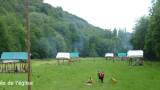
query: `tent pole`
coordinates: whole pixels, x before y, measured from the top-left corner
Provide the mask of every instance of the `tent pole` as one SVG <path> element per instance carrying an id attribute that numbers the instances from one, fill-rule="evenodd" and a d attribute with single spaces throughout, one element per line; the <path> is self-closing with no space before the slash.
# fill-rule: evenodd
<path id="1" fill-rule="evenodd" d="M 28 85 L 28 90 L 32 90 L 31 83 L 31 80 L 32 82 L 31 77 L 31 60 L 30 62 L 31 57 L 29 56 L 31 56 L 30 47 L 31 46 L 30 39 L 30 30 L 29 17 L 29 0 L 25 0 L 25 10 L 26 24 L 25 22 L 26 26 L 27 38 L 27 44 L 28 58 L 28 83 L 29 83 L 31 84 L 29 84 Z"/>

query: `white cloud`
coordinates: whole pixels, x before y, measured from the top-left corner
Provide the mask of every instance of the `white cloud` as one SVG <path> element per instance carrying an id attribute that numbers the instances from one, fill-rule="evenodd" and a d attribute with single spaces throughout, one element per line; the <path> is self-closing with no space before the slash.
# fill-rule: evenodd
<path id="1" fill-rule="evenodd" d="M 125 28 L 125 26 L 130 33 L 135 23 L 135 20 L 141 16 L 148 14 L 149 7 L 151 4 L 151 0 L 45 0 L 43 1 L 50 4 L 53 6 L 61 6 L 64 10 L 76 15 L 88 21 L 89 23 L 99 27 L 109 29 L 107 28 L 113 29 L 114 27 L 121 28 Z"/>

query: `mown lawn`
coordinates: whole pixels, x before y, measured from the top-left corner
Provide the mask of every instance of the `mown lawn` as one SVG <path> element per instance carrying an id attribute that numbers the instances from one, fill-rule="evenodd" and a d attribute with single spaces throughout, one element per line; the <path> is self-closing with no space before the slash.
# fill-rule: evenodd
<path id="1" fill-rule="evenodd" d="M 117 61 L 113 62 L 111 61 L 107 61 L 103 58 L 84 58 L 79 62 L 75 62 L 69 65 L 66 63 L 59 65 L 58 65 L 56 61 L 51 59 L 46 61 L 42 60 L 36 60 L 32 61 L 32 76 L 33 84 L 32 89 L 35 90 L 160 90 L 160 62 L 148 62 L 150 61 L 145 62 L 144 66 L 128 66 L 128 62 L 126 61 Z M 0 73 L 0 90 L 27 90 L 27 86 L 15 85 L 2 85 L 2 81 L 6 82 L 11 81 L 11 82 L 20 81 L 26 81 L 27 79 L 27 75 L 25 74 L 12 74 Z M 102 83 L 98 82 L 97 77 L 97 71 L 102 69 L 105 73 L 105 78 L 104 83 Z M 85 84 L 85 82 L 90 76 L 93 78 L 94 82 L 93 84 L 89 86 Z M 114 84 L 110 81 L 112 75 L 119 81 L 115 84 Z"/>

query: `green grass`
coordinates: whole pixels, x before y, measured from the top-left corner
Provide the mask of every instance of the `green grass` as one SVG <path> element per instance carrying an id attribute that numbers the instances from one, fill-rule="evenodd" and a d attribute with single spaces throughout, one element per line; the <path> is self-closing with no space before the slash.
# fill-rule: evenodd
<path id="1" fill-rule="evenodd" d="M 128 62 L 124 61 L 117 61 L 113 62 L 111 61 L 107 61 L 103 58 L 84 58 L 79 62 L 75 62 L 69 65 L 66 63 L 60 65 L 59 66 L 55 60 L 50 60 L 44 61 L 38 60 L 32 61 L 32 76 L 33 84 L 32 89 L 35 90 L 160 90 L 160 62 L 148 62 L 150 61 L 145 62 L 144 66 L 128 66 Z M 27 75 L 25 74 L 10 74 L 0 73 L 0 81 L 17 81 L 23 81 L 27 80 Z M 0 84 L 0 90 L 27 90 L 27 86 L 23 86 L 15 85 L 11 86 L 3 85 Z M 104 83 L 102 83 L 98 82 L 97 77 L 97 71 L 102 69 L 105 73 L 105 78 Z M 90 86 L 85 85 L 85 81 L 91 76 L 95 82 Z M 115 77 L 118 81 L 118 83 L 114 84 L 110 82 L 111 75 L 114 75 Z"/>

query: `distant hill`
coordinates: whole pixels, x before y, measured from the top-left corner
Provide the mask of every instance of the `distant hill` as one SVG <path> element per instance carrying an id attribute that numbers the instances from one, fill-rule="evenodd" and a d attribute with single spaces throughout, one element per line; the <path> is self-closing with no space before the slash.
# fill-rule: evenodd
<path id="1" fill-rule="evenodd" d="M 64 52 L 64 51 L 68 52 L 75 51 L 75 50 L 80 52 L 81 56 L 103 56 L 105 52 L 124 52 L 131 48 L 131 46 L 128 41 L 129 41 L 128 37 L 130 33 L 128 33 L 124 30 L 120 30 L 114 29 L 113 32 L 109 30 L 105 29 L 105 30 L 98 27 L 93 26 L 83 19 L 77 16 L 71 14 L 65 11 L 60 7 L 53 7 L 49 4 L 43 3 L 43 0 L 30 0 L 30 8 L 29 6 L 30 11 L 29 16 L 30 14 L 30 19 L 31 41 L 31 46 L 32 58 L 46 58 L 53 57 L 55 56 L 57 52 Z M 24 51 L 26 50 L 25 37 L 25 13 L 24 0 L 2 0 L 0 4 L 0 42 L 4 42 L 0 44 L 0 52 L 7 51 Z M 124 45 L 125 42 L 125 47 Z"/>

